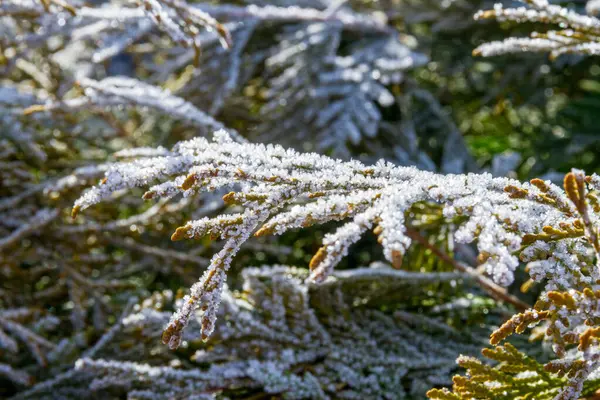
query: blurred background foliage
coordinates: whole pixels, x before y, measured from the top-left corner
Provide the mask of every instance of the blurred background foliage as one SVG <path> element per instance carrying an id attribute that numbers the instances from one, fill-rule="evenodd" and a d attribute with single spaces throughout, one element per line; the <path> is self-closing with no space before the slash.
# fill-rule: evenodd
<path id="1" fill-rule="evenodd" d="M 429 65 L 414 72 L 414 79 L 433 93 L 455 122 L 464 136 L 470 151 L 480 167 L 492 167 L 494 158 L 508 152 L 518 153 L 520 160 L 514 167 L 520 179 L 544 176 L 556 180 L 566 171 L 575 165 L 588 171 L 598 171 L 598 125 L 595 118 L 599 103 L 599 90 L 598 77 L 600 69 L 595 58 L 576 55 L 562 56 L 553 61 L 546 54 L 526 54 L 499 56 L 484 59 L 472 56 L 472 50 L 481 43 L 534 31 L 539 27 L 534 23 L 499 23 L 495 21 L 473 21 L 473 11 L 492 8 L 495 2 L 452 0 L 439 2 L 400 0 L 389 4 L 400 4 L 397 14 L 393 19 L 402 31 L 415 38 L 419 50 L 425 52 L 431 59 Z M 585 1 L 553 2 L 584 12 Z M 507 7 L 512 2 L 504 2 Z"/>

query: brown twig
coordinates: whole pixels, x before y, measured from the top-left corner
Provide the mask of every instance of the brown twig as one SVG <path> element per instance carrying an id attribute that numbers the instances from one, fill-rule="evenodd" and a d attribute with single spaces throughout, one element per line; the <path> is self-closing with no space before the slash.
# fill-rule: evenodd
<path id="1" fill-rule="evenodd" d="M 506 289 L 496 284 L 488 278 L 480 274 L 473 268 L 454 259 L 445 252 L 432 244 L 418 232 L 410 228 L 406 228 L 406 235 L 433 252 L 440 259 L 450 264 L 457 270 L 465 273 L 471 276 L 482 288 L 486 292 L 493 298 L 497 300 L 512 304 L 516 308 L 520 311 L 523 311 L 530 308 L 528 304 L 507 292 Z"/>

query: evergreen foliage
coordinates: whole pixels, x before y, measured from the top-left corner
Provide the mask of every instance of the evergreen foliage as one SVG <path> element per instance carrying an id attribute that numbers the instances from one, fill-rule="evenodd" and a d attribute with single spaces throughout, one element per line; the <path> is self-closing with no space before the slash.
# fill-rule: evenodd
<path id="1" fill-rule="evenodd" d="M 0 397 L 23 399 L 249 399 L 272 398 L 297 399 L 592 399 L 600 390 L 600 287 L 600 186 L 597 125 L 600 25 L 598 0 L 569 5 L 533 0 L 493 4 L 485 0 L 414 1 L 410 0 L 339 0 L 187 2 L 183 0 L 104 1 L 54 0 L 6 0 L 0 3 Z"/>

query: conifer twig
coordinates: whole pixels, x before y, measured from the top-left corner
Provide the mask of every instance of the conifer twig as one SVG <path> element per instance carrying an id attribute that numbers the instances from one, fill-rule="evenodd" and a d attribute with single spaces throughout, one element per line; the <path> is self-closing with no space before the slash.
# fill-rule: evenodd
<path id="1" fill-rule="evenodd" d="M 494 283 L 493 281 L 477 272 L 475 269 L 451 257 L 445 252 L 427 241 L 423 236 L 413 229 L 409 228 L 406 228 L 406 235 L 413 240 L 414 240 L 433 252 L 441 260 L 450 264 L 457 270 L 468 274 L 473 277 L 476 282 L 480 285 L 485 292 L 489 294 L 492 298 L 512 304 L 518 311 L 523 311 L 530 308 L 531 306 L 516 297 L 508 293 L 506 289 Z"/>

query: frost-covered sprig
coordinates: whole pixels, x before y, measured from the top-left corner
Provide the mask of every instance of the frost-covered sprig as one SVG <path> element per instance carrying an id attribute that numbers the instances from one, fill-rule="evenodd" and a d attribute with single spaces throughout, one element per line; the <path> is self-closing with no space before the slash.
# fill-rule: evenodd
<path id="1" fill-rule="evenodd" d="M 462 355 L 457 359 L 457 363 L 468 371 L 468 377 L 456 376 L 453 380 L 453 393 L 446 389 L 432 389 L 426 394 L 431 400 L 464 400 L 476 398 L 483 399 L 521 399 L 525 398 L 548 399 L 558 398 L 566 380 L 556 374 L 545 370 L 543 365 L 534 359 L 519 351 L 509 343 L 492 349 L 483 349 L 482 354 L 487 358 L 495 362 L 495 366 L 488 365 L 475 358 Z M 598 386 L 597 385 L 586 388 L 586 394 L 592 394 Z"/>
<path id="2" fill-rule="evenodd" d="M 18 384 L 22 386 L 28 386 L 32 382 L 32 378 L 26 372 L 19 370 L 15 369 L 9 365 L 0 362 L 0 376 L 7 379 L 12 382 Z"/>
<path id="3" fill-rule="evenodd" d="M 600 365 L 600 326 L 600 293 L 598 285 L 600 281 L 600 246 L 598 225 L 600 208 L 597 196 L 600 180 L 597 175 L 586 177 L 582 170 L 573 170 L 564 177 L 564 193 L 559 193 L 546 182 L 533 179 L 532 184 L 542 193 L 536 193 L 527 189 L 510 186 L 506 190 L 513 199 L 528 199 L 537 203 L 550 205 L 564 214 L 564 219 L 557 224 L 544 226 L 540 233 L 523 235 L 521 259 L 528 262 L 528 271 L 533 281 L 546 281 L 545 290 L 532 309 L 515 315 L 491 334 L 490 343 L 497 346 L 510 335 L 523 332 L 530 327 L 540 324 L 545 328 L 545 334 L 558 358 L 547 363 L 544 367 L 546 371 L 556 374 L 564 380 L 558 381 L 554 378 L 549 381 L 551 388 L 539 398 L 561 400 L 576 400 L 584 391 L 588 393 L 598 388 L 597 376 Z M 454 395 L 447 391 L 431 391 L 431 398 L 468 398 L 482 377 L 455 378 Z M 499 381 L 498 376 L 492 374 L 487 381 Z M 488 367 L 480 366 L 479 370 L 489 372 Z M 471 364 L 467 363 L 466 367 L 471 370 Z M 506 359 L 512 363 L 517 361 Z"/>
<path id="4" fill-rule="evenodd" d="M 259 129 L 261 142 L 291 135 L 299 140 L 305 141 L 306 136 L 314 132 L 316 149 L 333 149 L 336 156 L 348 157 L 347 143 L 358 145 L 366 138 L 372 138 L 378 134 L 382 117 L 381 109 L 391 107 L 396 104 L 396 99 L 388 87 L 404 82 L 406 72 L 427 62 L 423 55 L 412 51 L 394 35 L 367 37 L 354 43 L 348 55 L 339 55 L 344 29 L 343 24 L 325 23 L 312 23 L 280 36 L 279 44 L 272 48 L 265 62 L 268 90 L 265 94 L 267 102 L 260 110 L 264 120 Z"/>
<path id="5" fill-rule="evenodd" d="M 208 343 L 199 342 L 196 329 L 202 322 L 202 311 L 195 312 L 190 321 L 191 329 L 184 333 L 184 346 L 179 354 L 167 351 L 160 343 L 160 334 L 169 317 L 167 309 L 174 300 L 171 292 L 156 293 L 138 304 L 117 326 L 100 339 L 95 357 L 85 355 L 75 362 L 74 370 L 46 383 L 39 383 L 18 398 L 36 399 L 52 394 L 56 396 L 83 388 L 94 394 L 116 389 L 132 398 L 149 398 L 204 396 L 208 398 L 235 397 L 237 393 L 249 391 L 290 399 L 322 398 L 357 399 L 361 398 L 400 399 L 420 398 L 431 384 L 449 384 L 448 373 L 456 369 L 454 359 L 458 353 L 476 354 L 484 335 L 468 334 L 460 327 L 452 327 L 439 319 L 420 316 L 415 310 L 431 298 L 426 292 L 437 287 L 441 304 L 455 297 L 470 280 L 461 273 L 413 273 L 376 265 L 338 272 L 324 285 L 305 285 L 306 269 L 275 265 L 245 269 L 242 273 L 242 293 L 225 287 L 219 314 L 229 324 L 219 324 Z M 380 300 L 391 307 L 399 305 L 405 308 L 396 312 L 379 311 Z M 407 300 L 418 306 L 406 306 Z M 454 340 L 447 344 L 448 336 Z"/>
<path id="6" fill-rule="evenodd" d="M 143 0 L 144 9 L 147 13 L 157 25 L 166 31 L 173 41 L 183 44 L 186 47 L 192 47 L 195 53 L 194 62 L 198 66 L 200 51 L 200 43 L 198 36 L 200 32 L 197 26 L 202 26 L 215 31 L 219 34 L 222 45 L 227 48 L 231 48 L 232 42 L 231 35 L 225 27 L 207 13 L 199 9 L 189 5 L 183 0 L 165 0 L 161 1 L 153 0 Z"/>
<path id="7" fill-rule="evenodd" d="M 28 115 L 36 112 L 53 111 L 74 112 L 89 109 L 93 107 L 103 108 L 131 106 L 136 107 L 148 107 L 181 120 L 187 121 L 192 125 L 210 132 L 216 129 L 224 129 L 224 125 L 203 111 L 181 98 L 172 94 L 168 91 L 135 79 L 120 76 L 106 78 L 100 81 L 96 81 L 92 79 L 83 78 L 78 81 L 78 85 L 83 89 L 83 96 L 56 102 L 49 102 L 43 105 L 34 105 L 25 109 L 24 113 Z M 246 140 L 231 129 L 230 134 L 240 141 Z"/>
<path id="8" fill-rule="evenodd" d="M 47 353 L 55 347 L 55 345 L 25 325 L 33 319 L 40 316 L 40 312 L 34 309 L 20 308 L 18 309 L 8 309 L 0 310 L 0 351 L 15 354 L 19 353 L 19 343 L 24 344 L 40 366 L 47 366 Z M 13 375 L 9 376 L 15 378 L 18 376 L 24 377 L 17 371 L 12 371 Z M 12 370 L 4 369 L 4 372 L 7 374 Z M 21 384 L 25 384 L 22 379 L 17 379 Z M 0 362 L 0 366 L 4 365 Z"/>
<path id="9" fill-rule="evenodd" d="M 480 55 L 485 57 L 509 53 L 530 52 L 547 52 L 554 58 L 567 53 L 594 55 L 600 54 L 600 19 L 593 16 L 587 16 L 557 5 L 550 4 L 547 0 L 521 0 L 528 7 L 504 8 L 501 3 L 496 4 L 492 10 L 480 11 L 475 15 L 475 19 L 488 19 L 493 18 L 499 21 L 509 21 L 518 23 L 535 22 L 558 26 L 561 30 L 550 30 L 544 33 L 532 32 L 529 38 L 508 38 L 502 41 L 495 41 L 481 45 L 473 51 L 473 55 Z M 592 14 L 593 8 L 589 8 Z"/>
<path id="10" fill-rule="evenodd" d="M 182 105 L 191 114 L 189 118 L 177 112 L 172 115 L 194 122 L 219 130 L 218 120 L 254 136 L 255 141 L 276 141 L 296 146 L 310 142 L 319 150 L 334 150 L 335 155 L 349 160 L 354 146 L 369 145 L 371 154 L 386 149 L 379 155 L 409 163 L 405 154 L 429 161 L 421 146 L 414 146 L 413 131 L 408 127 L 386 126 L 387 112 L 400 103 L 393 87 L 404 84 L 406 72 L 424 64 L 428 60 L 424 55 L 410 49 L 381 13 L 358 11 L 354 4 L 321 2 L 309 2 L 291 6 L 280 3 L 265 5 L 258 1 L 242 6 L 232 2 L 187 4 L 183 1 L 139 1 L 138 5 L 120 0 L 114 0 L 97 7 L 76 3 L 77 15 L 72 17 L 64 12 L 45 13 L 41 5 L 28 15 L 26 25 L 12 16 L 11 23 L 3 27 L 4 46 L 9 48 L 7 63 L 3 64 L 3 75 L 24 68 L 46 89 L 44 104 L 57 110 L 86 109 L 113 114 L 121 106 L 131 106 L 134 99 L 141 106 L 140 95 L 150 100 L 163 99 L 165 108 L 153 101 L 149 108 L 166 112 L 174 95 L 216 119 L 209 121 Z M 86 79 L 101 82 L 119 75 L 134 76 L 140 82 L 130 89 L 133 95 L 103 100 L 106 106 L 72 97 L 74 81 L 86 86 Z M 428 119 L 437 128 L 436 136 L 448 137 L 439 127 L 447 124 L 437 117 Z M 453 158 L 468 159 L 462 144 L 462 150 Z M 50 37 L 61 45 L 46 46 Z M 444 144 L 444 154 L 457 154 Z M 146 122 L 143 130 L 152 131 L 152 122 Z M 221 45 L 222 41 L 231 42 L 228 50 Z M 374 3 L 368 10 L 376 11 L 380 6 Z M 56 76 L 54 65 L 60 67 L 60 76 Z M 163 94 L 165 88 L 171 89 L 172 95 Z M 394 143 L 393 149 L 381 142 Z M 28 111 L 44 109 L 35 106 Z M 306 135 L 315 139 L 307 142 Z"/>
<path id="11" fill-rule="evenodd" d="M 17 243 L 29 234 L 34 232 L 48 224 L 58 216 L 58 210 L 52 209 L 41 209 L 28 221 L 0 240 L 0 250 L 13 245 Z"/>
<path id="12" fill-rule="evenodd" d="M 226 187 L 238 188 L 223 197 L 226 204 L 242 208 L 243 212 L 189 222 L 175 231 L 172 240 L 207 236 L 226 239 L 225 247 L 212 258 L 210 267 L 186 298 L 181 309 L 176 313 L 165 331 L 164 342 L 176 348 L 192 312 L 199 306 L 205 311 L 202 332 L 205 338 L 212 332 L 225 274 L 241 244 L 252 235 L 281 234 L 289 230 L 335 220 L 349 220 L 335 232 L 325 236 L 323 246 L 310 262 L 310 281 L 322 282 L 330 275 L 334 267 L 367 230 L 373 229 L 383 247 L 385 257 L 394 265 L 399 266 L 411 240 L 406 233 L 406 214 L 414 204 L 425 201 L 443 203 L 445 216 L 460 221 L 455 237 L 458 242 L 468 243 L 477 240 L 483 268 L 500 284 L 509 285 L 513 280 L 513 273 L 519 264 L 518 253 L 529 244 L 521 238 L 541 233 L 545 226 L 557 226 L 570 217 L 575 217 L 577 210 L 561 190 L 548 182 L 535 185 L 487 175 L 440 175 L 407 167 L 398 167 L 382 161 L 370 167 L 356 161 L 344 162 L 315 154 L 303 154 L 277 146 L 234 143 L 225 131 L 216 132 L 213 142 L 201 138 L 179 143 L 167 157 L 144 158 L 111 166 L 101 184 L 88 191 L 74 205 L 74 215 L 124 189 L 157 185 L 143 196 L 150 199 L 163 193 L 155 188 L 174 180 L 179 183 L 171 186 L 170 197 L 175 190 L 185 196 L 196 191 L 212 191 Z M 578 241 L 578 237 L 568 237 L 564 240 Z"/>
<path id="13" fill-rule="evenodd" d="M 67 211 L 83 186 L 88 186 L 100 178 L 110 163 L 97 165 L 110 152 L 124 150 L 115 156 L 127 158 L 127 148 L 149 142 L 130 131 L 119 129 L 119 110 L 90 105 L 73 112 L 40 112 L 23 116 L 23 110 L 33 105 L 55 103 L 54 97 L 42 88 L 33 88 L 30 80 L 8 82 L 9 74 L 0 91 L 0 239 L 0 360 L 3 370 L 1 374 L 15 380 L 15 385 L 2 385 L 1 395 L 9 395 L 31 384 L 19 371 L 42 380 L 64 369 L 109 325 L 114 314 L 119 312 L 126 299 L 144 285 L 151 284 L 154 274 L 165 275 L 173 273 L 191 285 L 189 270 L 207 266 L 208 262 L 197 250 L 195 256 L 184 251 L 158 246 L 163 235 L 130 237 L 133 229 L 139 232 L 156 226 L 157 214 L 176 212 L 189 203 L 191 199 L 166 205 L 163 201 L 140 213 L 140 201 L 122 203 L 121 209 L 135 210 L 131 218 L 116 218 L 108 217 L 116 208 L 106 213 L 92 215 L 82 224 L 73 223 Z M 127 93 L 126 86 L 115 85 L 115 94 L 93 94 L 98 96 L 117 97 L 125 105 L 129 105 L 127 94 L 134 96 L 134 90 Z M 169 112 L 186 111 L 193 118 L 192 110 L 180 102 Z M 143 283 L 130 278 L 139 275 L 140 270 L 149 273 Z M 13 310 L 25 310 L 29 315 L 16 316 Z M 147 152 L 137 151 L 135 157 L 148 156 Z M 51 81 L 53 72 L 43 70 Z M 51 131 L 62 132 L 52 138 Z M 207 212 L 198 206 L 196 212 Z M 146 97 L 146 104 L 150 105 L 152 100 Z M 165 153 L 153 151 L 154 156 Z M 3 368 L 9 364 L 13 370 Z M 173 105 L 163 98 L 166 105 Z"/>
<path id="14" fill-rule="evenodd" d="M 38 14 L 53 12 L 66 11 L 73 16 L 77 13 L 76 8 L 70 2 L 61 0 L 43 0 L 39 2 L 28 0 L 8 0 L 1 3 L 0 6 L 0 15 L 5 16 L 5 15 L 12 16 L 29 16 L 31 13 Z M 75 5 L 79 5 L 79 1 L 75 1 Z"/>

